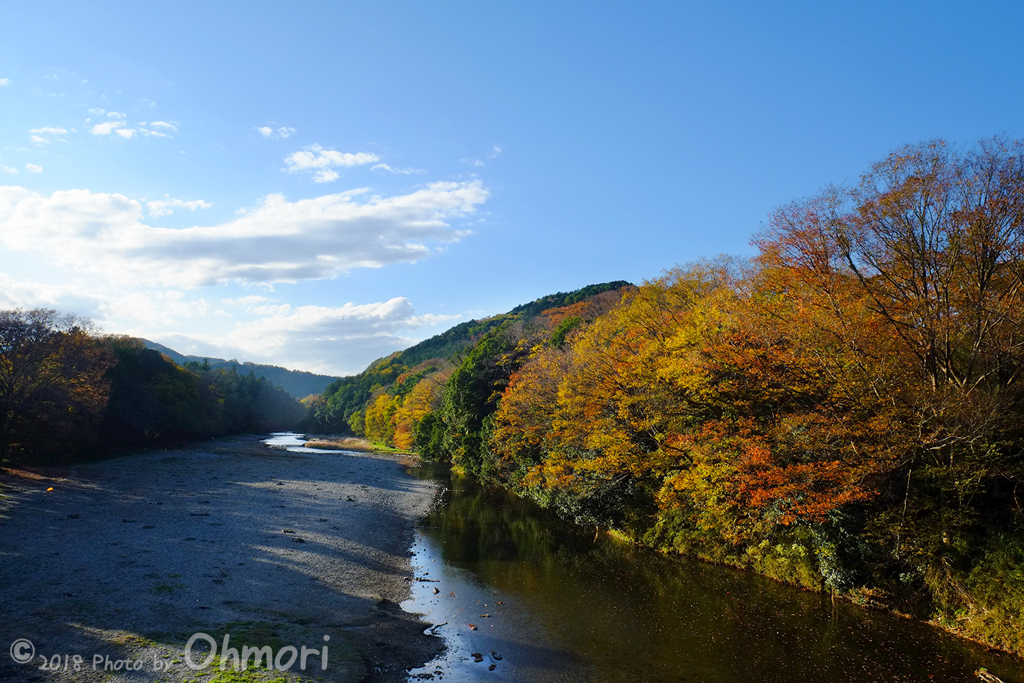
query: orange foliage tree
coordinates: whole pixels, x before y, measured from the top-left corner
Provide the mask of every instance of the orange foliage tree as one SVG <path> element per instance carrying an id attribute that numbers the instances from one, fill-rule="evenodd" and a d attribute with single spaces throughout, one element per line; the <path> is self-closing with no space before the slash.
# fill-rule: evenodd
<path id="1" fill-rule="evenodd" d="M 811 199 L 779 209 L 758 241 L 766 274 L 787 302 L 775 310 L 788 335 L 803 347 L 827 355 L 838 376 L 837 389 L 852 385 L 864 389 L 843 399 L 872 405 L 867 411 L 888 444 L 883 462 L 889 474 L 888 494 L 902 502 L 881 516 L 882 535 L 890 536 L 897 556 L 933 556 L 971 529 L 977 518 L 972 499 L 985 492 L 985 506 L 1011 505 L 1014 497 L 999 493 L 1016 487 L 1024 477 L 1015 443 L 1022 429 L 1021 390 L 1024 311 L 1022 288 L 1024 233 L 1024 145 L 996 138 L 969 150 L 954 149 L 940 141 L 901 148 L 871 168 L 857 187 L 848 190 L 831 188 Z"/>

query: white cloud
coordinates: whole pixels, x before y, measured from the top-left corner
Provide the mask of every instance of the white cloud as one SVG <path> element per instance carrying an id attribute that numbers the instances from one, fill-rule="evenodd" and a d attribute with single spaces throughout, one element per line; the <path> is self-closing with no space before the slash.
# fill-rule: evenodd
<path id="1" fill-rule="evenodd" d="M 200 318 L 208 313 L 210 308 L 204 298 L 187 299 L 184 292 L 171 289 L 157 290 L 140 290 L 129 288 L 111 288 L 104 283 L 90 283 L 78 282 L 59 284 L 18 280 L 0 272 L 0 308 L 13 308 L 50 307 L 88 317 L 98 323 L 108 332 L 123 332 L 125 327 L 143 325 L 150 329 L 171 326 L 179 327 L 183 320 Z"/>
<path id="2" fill-rule="evenodd" d="M 90 114 L 97 115 L 102 115 L 106 113 L 104 109 L 100 108 L 92 108 L 88 110 Z"/>
<path id="3" fill-rule="evenodd" d="M 93 135 L 108 135 L 115 133 L 126 139 L 130 139 L 137 135 L 161 137 L 170 137 L 166 134 L 161 132 L 146 129 L 141 127 L 133 128 L 127 128 L 125 122 L 118 120 L 95 124 L 90 131 Z M 150 125 L 156 125 L 163 122 L 155 122 Z M 162 124 L 172 128 L 171 124 Z"/>
<path id="4" fill-rule="evenodd" d="M 23 281 L 0 272 L 0 308 L 50 307 L 92 318 L 105 332 L 124 333 L 159 341 L 184 354 L 262 362 L 341 376 L 361 371 L 373 360 L 417 341 L 407 336 L 421 327 L 466 319 L 463 315 L 417 315 L 411 303 L 404 297 L 368 304 L 347 303 L 340 306 L 261 305 L 269 301 L 266 297 L 251 295 L 222 301 L 228 307 L 246 307 L 245 314 L 217 308 L 201 297 L 192 298 L 184 291 L 172 289 L 136 289 L 134 285 L 122 288 L 112 287 L 105 278 L 99 285 L 80 282 L 61 284 Z M 205 331 L 212 325 L 215 332 Z"/>
<path id="5" fill-rule="evenodd" d="M 0 273 L 0 309 L 46 307 L 57 308 L 65 312 L 70 312 L 97 319 L 102 299 L 93 291 L 79 285 L 57 285 L 15 279 L 4 273 Z"/>
<path id="6" fill-rule="evenodd" d="M 408 194 L 387 197 L 371 196 L 363 189 L 290 202 L 280 195 L 268 195 L 258 207 L 228 222 L 216 226 L 173 229 L 152 227 L 142 222 L 142 203 L 119 194 L 95 193 L 85 190 L 58 191 L 47 197 L 17 186 L 0 187 L 0 244 L 12 251 L 35 253 L 67 271 L 100 274 L 112 281 L 135 282 L 143 280 L 157 286 L 195 287 L 226 281 L 265 283 L 330 278 L 353 269 L 419 261 L 434 251 L 429 244 L 456 242 L 471 233 L 451 226 L 449 221 L 472 215 L 490 194 L 480 181 L 434 183 Z"/>
<path id="7" fill-rule="evenodd" d="M 174 124 L 162 121 L 155 121 L 149 124 L 152 127 L 157 127 L 166 128 L 175 131 L 179 130 Z"/>
<path id="8" fill-rule="evenodd" d="M 396 175 L 422 174 L 428 172 L 424 169 L 406 168 L 392 168 L 387 164 L 382 162 L 371 167 L 371 170 L 377 170 L 386 171 Z"/>
<path id="9" fill-rule="evenodd" d="M 19 170 L 15 168 L 7 166 L 0 166 L 0 170 L 4 173 L 11 174 L 20 174 Z"/>
<path id="10" fill-rule="evenodd" d="M 314 171 L 315 175 L 314 182 L 328 182 L 336 179 L 340 176 L 331 167 L 351 167 L 380 161 L 379 157 L 375 154 L 362 152 L 356 153 L 344 153 L 333 150 L 324 150 L 320 145 L 314 144 L 303 151 L 295 152 L 285 158 L 288 172 Z"/>
<path id="11" fill-rule="evenodd" d="M 459 161 L 471 165 L 475 167 L 482 167 L 486 164 L 479 159 L 463 158 Z"/>
<path id="12" fill-rule="evenodd" d="M 250 312 L 265 316 L 281 316 L 286 315 L 290 312 L 292 308 L 290 304 L 284 303 L 286 304 L 274 305 L 255 306 L 249 309 Z"/>
<path id="13" fill-rule="evenodd" d="M 296 133 L 296 129 L 289 127 L 279 127 L 276 130 L 268 126 L 256 127 L 256 130 L 265 138 L 286 138 L 290 137 Z"/>
<path id="14" fill-rule="evenodd" d="M 31 141 L 37 144 L 51 144 L 51 140 L 35 135 L 31 135 Z"/>
<path id="15" fill-rule="evenodd" d="M 182 319 L 205 316 L 209 311 L 209 304 L 203 298 L 186 300 L 182 292 L 174 290 L 131 291 L 120 295 L 104 297 L 100 307 L 103 316 L 136 323 L 153 324 L 164 326 L 177 326 Z"/>
<path id="16" fill-rule="evenodd" d="M 127 118 L 126 114 L 114 111 L 110 111 L 105 114 L 110 118 L 125 119 Z"/>
<path id="17" fill-rule="evenodd" d="M 314 182 L 321 183 L 331 182 L 338 179 L 340 176 L 337 172 L 331 169 L 319 169 L 314 176 Z"/>
<path id="18" fill-rule="evenodd" d="M 199 208 L 206 209 L 212 206 L 210 203 L 202 200 L 185 201 L 177 198 L 169 198 L 165 200 L 156 200 L 147 202 L 147 209 L 150 216 L 153 217 L 164 216 L 172 214 L 174 208 L 179 207 L 186 208 L 192 210 Z"/>
<path id="19" fill-rule="evenodd" d="M 237 324 L 234 329 L 223 335 L 172 335 L 159 337 L 159 341 L 185 353 L 226 357 L 275 363 L 288 367 L 338 375 L 355 373 L 364 369 L 372 360 L 409 345 L 415 341 L 400 333 L 434 322 L 457 320 L 463 316 L 416 316 L 411 304 L 405 297 L 397 297 L 385 302 L 362 304 L 347 303 L 337 307 L 309 306 L 292 307 L 287 305 L 263 307 L 262 319 Z"/>
<path id="20" fill-rule="evenodd" d="M 24 166 L 29 172 L 36 173 L 41 173 L 43 169 L 41 166 L 29 163 Z"/>
<path id="21" fill-rule="evenodd" d="M 60 127 L 43 127 L 29 130 L 29 134 L 63 134 L 69 132 L 65 129 Z"/>
<path id="22" fill-rule="evenodd" d="M 0 86 L 6 86 L 10 84 L 10 80 L 7 78 L 0 78 Z"/>
<path id="23" fill-rule="evenodd" d="M 491 152 L 487 158 L 490 159 L 494 159 L 502 153 L 502 149 L 499 145 L 494 145 Z"/>
<path id="24" fill-rule="evenodd" d="M 123 122 L 117 121 L 112 121 L 94 125 L 90 131 L 91 134 L 96 135 L 108 135 L 116 129 L 124 125 Z"/>
<path id="25" fill-rule="evenodd" d="M 249 306 L 270 301 L 267 297 L 256 295 L 250 295 L 245 297 L 233 298 L 226 298 L 222 300 L 223 304 L 235 306 Z"/>

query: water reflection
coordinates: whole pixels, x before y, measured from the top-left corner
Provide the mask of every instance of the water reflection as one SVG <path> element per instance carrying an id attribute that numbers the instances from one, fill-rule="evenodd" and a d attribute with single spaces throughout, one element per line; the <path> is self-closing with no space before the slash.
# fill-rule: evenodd
<path id="1" fill-rule="evenodd" d="M 829 597 L 789 588 L 748 573 L 667 557 L 567 525 L 531 504 L 436 467 L 424 466 L 411 470 L 415 476 L 437 478 L 445 488 L 433 512 L 423 521 L 414 557 L 419 579 L 406 609 L 425 613 L 432 623 L 449 622 L 436 630 L 450 640 L 450 653 L 413 674 L 424 677 L 441 672 L 454 679 L 641 681 L 774 681 L 782 682 L 977 681 L 973 672 L 982 665 L 1008 682 L 1024 683 L 1024 662 L 952 637 L 930 627 L 844 603 L 831 604 Z M 482 654 L 480 663 L 470 655 Z"/>

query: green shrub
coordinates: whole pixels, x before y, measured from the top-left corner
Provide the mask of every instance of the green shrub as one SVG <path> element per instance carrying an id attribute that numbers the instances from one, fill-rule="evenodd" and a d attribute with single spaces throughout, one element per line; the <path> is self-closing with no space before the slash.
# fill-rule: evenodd
<path id="1" fill-rule="evenodd" d="M 936 599 L 936 619 L 944 625 L 995 646 L 1017 654 L 1024 654 L 1024 543 L 1019 539 L 1000 534 L 991 539 L 980 558 L 967 572 L 958 572 L 947 564 L 929 571 L 926 580 Z"/>
<path id="2" fill-rule="evenodd" d="M 767 539 L 754 546 L 748 547 L 746 551 L 746 559 L 750 567 L 759 573 L 781 582 L 813 590 L 822 590 L 824 582 L 818 570 L 814 551 L 808 542 L 810 535 L 805 529 L 780 542 L 773 543 Z"/>

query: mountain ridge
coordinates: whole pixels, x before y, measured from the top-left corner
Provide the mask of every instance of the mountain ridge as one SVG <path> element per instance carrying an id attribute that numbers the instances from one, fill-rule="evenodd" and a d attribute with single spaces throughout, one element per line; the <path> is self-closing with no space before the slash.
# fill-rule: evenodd
<path id="1" fill-rule="evenodd" d="M 182 354 L 164 345 L 142 338 L 138 338 L 145 346 L 167 356 L 177 364 L 184 366 L 188 363 L 208 363 L 211 369 L 228 369 L 234 366 L 238 372 L 245 374 L 251 371 L 256 376 L 263 377 L 282 388 L 293 397 L 300 399 L 316 394 L 321 394 L 328 386 L 339 378 L 335 376 L 323 375 L 297 370 L 291 370 L 278 366 L 209 357 Z"/>

